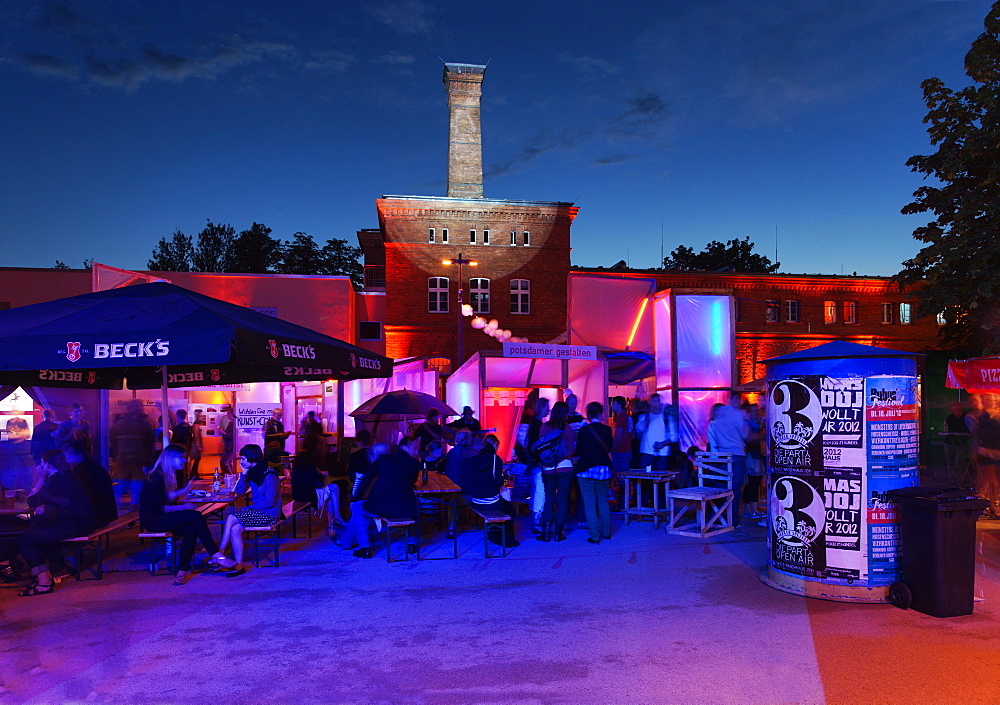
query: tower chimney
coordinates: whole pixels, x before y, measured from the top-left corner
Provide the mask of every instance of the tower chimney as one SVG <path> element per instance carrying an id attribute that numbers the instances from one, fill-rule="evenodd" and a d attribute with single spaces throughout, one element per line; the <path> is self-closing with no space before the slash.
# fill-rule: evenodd
<path id="1" fill-rule="evenodd" d="M 480 110 L 481 86 L 486 70 L 486 66 L 465 64 L 445 63 L 443 80 L 448 94 L 449 122 L 448 176 L 447 196 L 462 198 L 484 198 Z"/>

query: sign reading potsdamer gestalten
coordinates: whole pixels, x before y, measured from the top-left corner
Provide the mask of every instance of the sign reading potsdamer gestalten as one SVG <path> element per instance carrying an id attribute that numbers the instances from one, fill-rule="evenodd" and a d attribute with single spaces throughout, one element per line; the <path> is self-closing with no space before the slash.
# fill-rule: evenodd
<path id="1" fill-rule="evenodd" d="M 503 342 L 503 356 L 510 358 L 531 358 L 585 360 L 597 360 L 597 347 L 591 346 L 559 345 Z"/>

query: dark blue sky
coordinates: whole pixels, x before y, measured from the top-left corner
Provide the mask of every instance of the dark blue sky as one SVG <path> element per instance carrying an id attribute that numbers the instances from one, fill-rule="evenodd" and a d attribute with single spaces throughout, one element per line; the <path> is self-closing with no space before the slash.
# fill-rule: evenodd
<path id="1" fill-rule="evenodd" d="M 921 181 L 904 166 L 909 155 L 931 151 L 922 121 L 921 79 L 938 75 L 954 88 L 967 84 L 961 62 L 991 3 L 980 0 L 678 0 L 651 2 L 511 0 L 408 0 L 259 2 L 117 0 L 113 2 L 8 2 L 0 5 L 0 234 L 2 266 L 48 267 L 58 258 L 75 267 L 88 258 L 123 268 L 143 268 L 157 240 L 179 229 L 194 236 L 209 219 L 243 228 L 260 221 L 284 239 L 301 230 L 321 242 L 333 236 L 354 242 L 356 229 L 378 227 L 374 201 L 383 194 L 444 195 L 447 116 L 440 62 L 490 63 L 484 86 L 483 119 L 487 198 L 574 201 L 581 209 L 573 229 L 573 264 L 598 267 L 626 258 L 633 267 L 657 267 L 662 249 L 749 236 L 773 260 L 776 241 L 782 272 L 892 274 L 919 246 L 909 233 L 926 219 L 898 214 Z"/>

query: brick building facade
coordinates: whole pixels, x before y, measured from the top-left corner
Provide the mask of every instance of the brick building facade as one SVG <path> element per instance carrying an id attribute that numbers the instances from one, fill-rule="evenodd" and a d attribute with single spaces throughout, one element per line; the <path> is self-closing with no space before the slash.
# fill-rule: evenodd
<path id="1" fill-rule="evenodd" d="M 923 352 L 938 348 L 938 322 L 932 317 L 914 318 L 907 293 L 886 277 L 688 272 L 661 270 L 595 269 L 574 267 L 573 272 L 654 278 L 658 288 L 713 290 L 731 294 L 734 298 L 737 381 L 742 384 L 764 376 L 766 359 L 840 339 L 863 344 L 914 352 Z"/>

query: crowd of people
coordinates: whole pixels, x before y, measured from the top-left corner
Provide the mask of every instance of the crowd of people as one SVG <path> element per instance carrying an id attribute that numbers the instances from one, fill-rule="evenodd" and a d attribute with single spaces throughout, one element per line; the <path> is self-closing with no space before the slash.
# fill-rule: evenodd
<path id="1" fill-rule="evenodd" d="M 944 477 L 938 478 L 952 484 L 973 485 L 978 495 L 989 502 L 990 506 L 984 512 L 984 518 L 1000 519 L 1000 397 L 990 393 L 969 395 L 970 408 L 966 409 L 961 402 L 954 402 L 951 406 L 951 412 L 945 419 L 943 427 L 946 458 L 946 472 Z"/>

